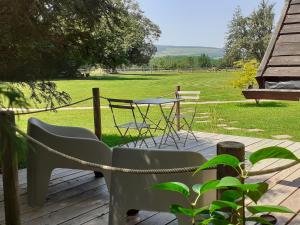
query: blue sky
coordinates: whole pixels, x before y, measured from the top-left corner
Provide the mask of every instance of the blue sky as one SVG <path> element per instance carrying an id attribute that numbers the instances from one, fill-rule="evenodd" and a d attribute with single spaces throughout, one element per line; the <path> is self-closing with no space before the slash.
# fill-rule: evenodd
<path id="1" fill-rule="evenodd" d="M 162 31 L 162 35 L 157 44 L 168 45 L 199 46 L 223 47 L 228 24 L 236 7 L 240 6 L 244 15 L 250 14 L 259 4 L 260 0 L 137 0 L 145 14 L 148 17 L 154 22 L 159 25 Z M 269 0 L 269 2 L 275 3 L 276 22 L 279 17 L 284 0 Z"/>

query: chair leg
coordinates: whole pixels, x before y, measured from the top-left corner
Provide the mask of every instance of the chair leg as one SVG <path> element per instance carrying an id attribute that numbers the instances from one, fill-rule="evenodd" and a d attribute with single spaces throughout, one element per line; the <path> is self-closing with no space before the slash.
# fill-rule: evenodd
<path id="1" fill-rule="evenodd" d="M 111 204 L 110 202 L 109 217 L 109 225 L 125 225 L 126 223 L 126 211 L 125 209 L 120 207 L 119 204 Z"/>
<path id="2" fill-rule="evenodd" d="M 95 178 L 100 178 L 104 177 L 103 173 L 95 171 L 94 172 Z"/>
<path id="3" fill-rule="evenodd" d="M 34 170 L 30 169 L 29 168 L 27 177 L 28 183 L 27 191 L 28 197 L 28 204 L 32 207 L 39 207 L 43 206 L 47 196 L 48 186 L 53 168 L 43 168 L 39 167 L 41 168 L 37 168 Z"/>
<path id="4" fill-rule="evenodd" d="M 127 216 L 136 216 L 139 212 L 139 210 L 133 209 L 127 211 Z"/>

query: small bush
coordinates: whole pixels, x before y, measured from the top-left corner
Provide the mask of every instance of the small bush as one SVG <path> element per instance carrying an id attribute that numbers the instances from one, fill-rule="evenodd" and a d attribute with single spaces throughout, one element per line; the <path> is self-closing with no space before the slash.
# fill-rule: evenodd
<path id="1" fill-rule="evenodd" d="M 253 60 L 243 61 L 238 61 L 234 63 L 235 66 L 242 69 L 238 72 L 239 78 L 233 82 L 233 85 L 234 87 L 243 89 L 248 87 L 249 85 L 254 86 L 255 86 L 256 82 L 255 76 L 256 76 L 259 65 L 259 64 L 254 58 Z"/>

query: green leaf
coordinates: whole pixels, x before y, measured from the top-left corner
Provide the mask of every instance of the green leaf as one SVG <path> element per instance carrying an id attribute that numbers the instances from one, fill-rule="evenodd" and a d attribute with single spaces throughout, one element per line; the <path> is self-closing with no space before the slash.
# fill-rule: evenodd
<path id="1" fill-rule="evenodd" d="M 233 202 L 218 200 L 214 201 L 213 201 L 210 206 L 210 209 L 209 209 L 211 213 L 217 210 L 225 208 L 231 208 L 235 210 L 240 209 L 238 208 L 242 207 L 237 204 Z"/>
<path id="2" fill-rule="evenodd" d="M 199 224 L 205 225 L 209 225 L 213 224 L 214 225 L 230 225 L 231 223 L 226 220 L 215 218 L 208 218 L 208 219 L 201 221 L 201 223 Z"/>
<path id="3" fill-rule="evenodd" d="M 282 206 L 263 205 L 259 205 L 261 206 L 248 206 L 247 208 L 252 214 L 263 213 L 279 212 L 280 213 L 294 213 L 294 212 L 287 208 Z"/>
<path id="4" fill-rule="evenodd" d="M 217 186 L 218 187 L 235 187 L 240 186 L 242 185 L 239 179 L 238 179 L 234 177 L 226 177 L 222 178 Z"/>
<path id="5" fill-rule="evenodd" d="M 260 224 L 271 225 L 274 225 L 272 224 L 263 218 L 259 217 L 249 217 L 244 219 L 246 220 L 244 221 L 257 222 Z"/>
<path id="6" fill-rule="evenodd" d="M 222 154 L 224 155 L 219 155 L 211 159 L 203 164 L 198 168 L 194 174 L 195 174 L 205 169 L 214 168 L 218 166 L 219 165 L 223 165 L 230 166 L 234 168 L 237 168 L 239 165 L 240 161 L 235 157 L 227 154 Z"/>
<path id="7" fill-rule="evenodd" d="M 277 146 L 273 147 L 264 148 L 255 152 L 251 154 L 249 158 L 250 162 L 254 165 L 259 162 L 266 159 L 276 158 L 277 159 L 287 159 L 299 161 L 299 160 L 296 155 L 294 155 L 290 150 L 280 147 L 275 147 Z"/>
<path id="8" fill-rule="evenodd" d="M 200 193 L 203 194 L 211 190 L 220 189 L 220 187 L 217 187 L 220 181 L 218 180 L 212 180 L 214 181 L 210 181 L 203 184 L 200 189 Z"/>
<path id="9" fill-rule="evenodd" d="M 185 215 L 189 217 L 193 217 L 194 213 L 194 211 L 192 209 L 186 208 L 180 205 L 173 204 L 172 206 L 171 204 L 170 212 L 174 214 L 179 214 L 177 213 Z"/>
<path id="10" fill-rule="evenodd" d="M 194 185 L 193 185 L 192 189 L 195 193 L 200 194 L 200 191 L 202 184 L 196 184 Z"/>
<path id="11" fill-rule="evenodd" d="M 182 183 L 176 182 L 166 182 L 168 183 L 164 183 L 158 184 L 153 186 L 154 189 L 164 190 L 176 192 L 180 193 L 186 198 L 188 198 L 190 196 L 190 192 L 189 187 Z"/>
<path id="12" fill-rule="evenodd" d="M 223 192 L 221 198 L 221 200 L 226 201 L 235 202 L 241 198 L 243 197 L 241 196 L 243 196 L 241 192 L 237 190 L 227 190 Z"/>
<path id="13" fill-rule="evenodd" d="M 194 213 L 194 216 L 196 216 L 203 213 L 204 212 L 209 210 L 208 206 L 205 206 L 200 208 L 194 209 L 193 215 Z"/>
<path id="14" fill-rule="evenodd" d="M 245 193 L 245 195 L 249 197 L 250 199 L 256 203 L 257 203 L 260 198 L 267 192 L 268 188 L 269 185 L 266 183 L 258 183 L 257 186 L 258 184 L 257 190 L 250 190 Z"/>

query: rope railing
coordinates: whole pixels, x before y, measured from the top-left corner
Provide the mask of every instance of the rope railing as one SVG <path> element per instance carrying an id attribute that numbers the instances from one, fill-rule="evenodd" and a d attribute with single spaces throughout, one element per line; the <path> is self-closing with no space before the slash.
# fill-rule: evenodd
<path id="1" fill-rule="evenodd" d="M 40 146 L 45 149 L 49 152 L 62 157 L 64 158 L 80 164 L 89 168 L 92 170 L 96 171 L 101 170 L 106 170 L 114 172 L 130 173 L 137 174 L 163 174 L 182 173 L 187 173 L 196 171 L 198 168 L 198 166 L 192 167 L 177 168 L 159 169 L 132 169 L 126 168 L 114 167 L 107 165 L 98 164 L 85 161 L 72 156 L 67 155 L 49 147 L 33 138 L 22 131 L 16 127 L 15 126 L 15 130 L 21 135 L 30 141 Z"/>
<path id="2" fill-rule="evenodd" d="M 92 97 L 90 97 L 88 98 L 74 102 L 69 104 L 64 104 L 66 105 L 56 107 L 43 109 L 34 111 L 22 112 L 16 112 L 15 114 L 16 116 L 32 114 L 40 113 L 45 112 L 51 111 L 55 111 L 59 109 L 65 108 L 71 106 L 84 102 L 88 101 L 94 98 Z"/>
<path id="3" fill-rule="evenodd" d="M 93 97 L 89 97 L 89 98 L 84 99 L 71 103 L 60 106 L 49 108 L 38 110 L 22 112 L 15 112 L 15 114 L 16 116 L 27 115 L 41 113 L 45 112 L 54 111 L 65 108 L 79 104 L 83 102 L 85 102 L 93 99 Z M 159 96 L 160 98 L 169 97 L 173 95 L 173 93 L 171 93 L 161 96 Z M 106 100 L 110 99 L 109 98 L 104 96 L 99 96 L 99 98 Z"/>
<path id="4" fill-rule="evenodd" d="M 15 126 L 15 130 L 21 135 L 30 141 L 38 145 L 47 150 L 47 151 L 64 158 L 80 164 L 89 168 L 94 171 L 105 170 L 113 172 L 129 173 L 136 174 L 167 174 L 182 173 L 186 173 L 195 172 L 199 167 L 200 166 L 190 167 L 177 168 L 159 169 L 133 169 L 116 167 L 88 162 L 72 156 L 67 155 L 49 147 L 33 138 L 22 131 L 16 127 Z M 276 172 L 279 172 L 299 164 L 299 163 L 300 162 L 296 161 L 283 166 L 282 166 L 266 170 L 258 171 L 249 171 L 247 175 L 250 176 L 257 176 L 264 175 Z"/>

